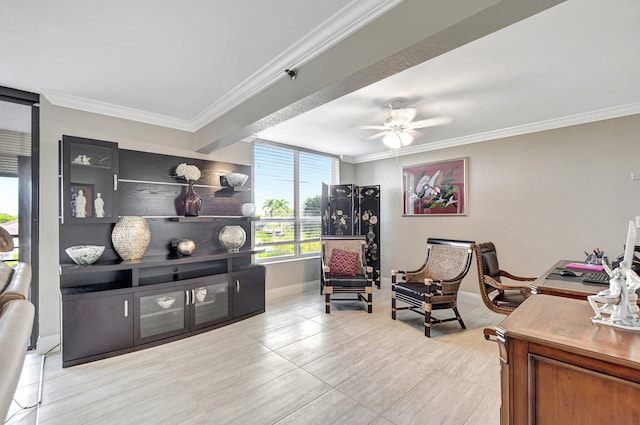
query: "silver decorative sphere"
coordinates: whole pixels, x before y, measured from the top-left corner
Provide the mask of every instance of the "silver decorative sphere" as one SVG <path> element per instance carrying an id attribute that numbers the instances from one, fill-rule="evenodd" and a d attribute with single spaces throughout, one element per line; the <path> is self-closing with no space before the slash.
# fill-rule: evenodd
<path id="1" fill-rule="evenodd" d="M 196 245 L 194 241 L 189 239 L 184 239 L 177 243 L 177 251 L 182 255 L 187 256 L 191 255 L 195 251 Z"/>

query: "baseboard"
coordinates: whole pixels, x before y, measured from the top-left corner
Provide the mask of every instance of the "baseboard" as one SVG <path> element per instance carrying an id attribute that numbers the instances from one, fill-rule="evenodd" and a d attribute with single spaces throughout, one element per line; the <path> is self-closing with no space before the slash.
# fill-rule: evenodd
<path id="1" fill-rule="evenodd" d="M 44 336 L 46 337 L 39 336 L 37 341 L 36 348 L 36 352 L 41 355 L 42 355 L 50 351 L 60 343 L 60 334 L 53 334 L 55 335 Z"/>
<path id="2" fill-rule="evenodd" d="M 313 291 L 317 291 L 319 294 L 320 288 L 320 283 L 317 279 L 313 281 L 309 281 L 297 284 L 288 285 L 283 287 L 275 288 L 271 289 L 267 289 L 266 294 L 266 299 L 270 300 L 287 296 L 299 294 L 306 292 Z"/>

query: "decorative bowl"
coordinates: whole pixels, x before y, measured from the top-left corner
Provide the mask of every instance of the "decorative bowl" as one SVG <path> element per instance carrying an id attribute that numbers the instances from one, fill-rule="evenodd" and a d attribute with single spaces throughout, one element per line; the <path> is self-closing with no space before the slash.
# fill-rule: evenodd
<path id="1" fill-rule="evenodd" d="M 161 308 L 166 309 L 170 308 L 174 303 L 175 302 L 175 298 L 170 296 L 161 296 L 163 297 L 158 297 L 156 300 L 157 303 Z"/>
<path id="2" fill-rule="evenodd" d="M 65 249 L 65 251 L 70 258 L 78 265 L 87 265 L 95 263 L 100 257 L 104 251 L 105 246 L 89 245 L 80 245 L 76 246 L 72 246 Z"/>
<path id="3" fill-rule="evenodd" d="M 249 176 L 245 174 L 239 173 L 229 173 L 223 176 L 222 176 L 226 182 L 227 185 L 233 187 L 238 187 L 243 186 L 246 182 Z"/>
<path id="4" fill-rule="evenodd" d="M 205 299 L 207 295 L 207 288 L 205 287 L 200 287 L 195 290 L 195 295 L 196 299 L 200 302 L 203 302 Z"/>
<path id="5" fill-rule="evenodd" d="M 188 256 L 192 254 L 195 250 L 196 246 L 194 241 L 189 239 L 184 239 L 177 243 L 177 250 L 181 255 Z"/>

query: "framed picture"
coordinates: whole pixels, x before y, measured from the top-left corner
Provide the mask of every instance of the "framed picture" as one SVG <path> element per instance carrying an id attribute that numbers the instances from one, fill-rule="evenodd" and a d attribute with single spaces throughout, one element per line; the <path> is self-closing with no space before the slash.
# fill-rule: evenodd
<path id="1" fill-rule="evenodd" d="M 461 158 L 450 160 L 402 167 L 403 216 L 456 215 L 467 215 L 467 185 L 466 178 L 467 158 Z"/>
<path id="2" fill-rule="evenodd" d="M 75 183 L 71 183 L 71 216 L 73 217 L 80 218 L 93 217 L 93 199 L 94 193 L 92 184 Z"/>

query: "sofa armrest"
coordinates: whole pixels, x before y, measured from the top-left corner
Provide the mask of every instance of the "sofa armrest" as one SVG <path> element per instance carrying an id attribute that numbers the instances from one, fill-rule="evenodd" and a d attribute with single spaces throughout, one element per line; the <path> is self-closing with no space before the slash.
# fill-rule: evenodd
<path id="1" fill-rule="evenodd" d="M 14 300 L 29 300 L 29 290 L 31 282 L 32 273 L 31 266 L 26 263 L 18 263 L 15 267 L 11 276 L 11 280 L 5 289 L 0 295 L 0 308 L 9 301 Z"/>
<path id="2" fill-rule="evenodd" d="M 0 309 L 0 371 L 0 418 L 5 418 L 8 412 L 20 378 L 33 323 L 35 311 L 33 304 L 25 300 L 13 300 L 5 303 Z"/>

